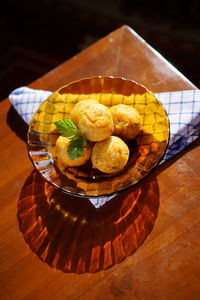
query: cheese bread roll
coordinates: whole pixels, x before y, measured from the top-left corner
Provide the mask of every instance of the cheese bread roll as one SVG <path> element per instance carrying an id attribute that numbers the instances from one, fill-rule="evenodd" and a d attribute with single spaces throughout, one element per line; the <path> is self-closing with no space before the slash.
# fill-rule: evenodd
<path id="1" fill-rule="evenodd" d="M 105 139 L 111 135 L 114 129 L 114 125 L 111 113 L 109 109 L 104 105 L 100 104 L 92 103 L 90 105 L 81 115 L 78 122 L 78 127 L 83 135 L 89 140 L 94 142 L 101 141 Z"/>
<path id="2" fill-rule="evenodd" d="M 71 112 L 71 118 L 76 126 L 78 125 L 78 122 L 79 118 L 84 111 L 88 109 L 91 103 L 98 103 L 98 101 L 93 99 L 85 99 L 87 100 L 82 100 L 76 104 L 73 108 Z"/>
<path id="3" fill-rule="evenodd" d="M 140 130 L 141 126 L 141 118 L 137 110 L 131 106 L 130 106 L 123 104 L 117 104 L 119 105 L 115 105 L 110 108 L 110 112 L 111 112 L 114 124 L 114 130 L 113 134 L 120 137 L 121 138 L 125 141 L 127 141 L 135 138 L 138 134 Z"/>
<path id="4" fill-rule="evenodd" d="M 109 136 L 106 140 L 96 143 L 93 148 L 92 153 L 91 159 L 92 161 L 93 167 L 96 168 L 102 172 L 107 173 L 114 173 L 120 171 L 126 164 L 129 158 L 129 149 L 125 142 L 118 137 L 114 136 Z"/>
<path id="5" fill-rule="evenodd" d="M 60 166 L 58 165 L 67 166 L 74 166 L 74 167 L 82 165 L 86 163 L 90 157 L 92 148 L 90 144 L 88 142 L 86 146 L 86 147 L 83 148 L 83 152 L 81 156 L 72 160 L 69 157 L 67 149 L 70 144 L 71 140 L 65 137 L 61 136 L 57 139 L 56 146 L 57 164 L 58 168 Z"/>

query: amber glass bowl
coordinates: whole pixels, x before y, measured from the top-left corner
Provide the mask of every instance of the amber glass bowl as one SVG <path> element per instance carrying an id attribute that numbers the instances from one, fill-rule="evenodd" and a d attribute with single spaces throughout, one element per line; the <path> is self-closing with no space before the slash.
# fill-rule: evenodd
<path id="1" fill-rule="evenodd" d="M 169 123 L 166 111 L 156 97 L 143 86 L 133 81 L 122 78 L 117 78 L 110 76 L 105 77 L 99 76 L 98 77 L 86 78 L 70 83 L 53 93 L 47 100 L 43 102 L 35 113 L 29 125 L 28 138 L 28 147 L 29 155 L 34 165 L 39 172 L 50 184 L 66 193 L 68 193 L 78 196 L 93 197 L 113 194 L 123 190 L 130 186 L 135 184 L 144 177 L 159 163 L 165 152 L 168 144 L 169 136 Z M 56 129 L 54 122 L 61 119 L 70 117 L 70 113 L 72 109 L 77 102 L 89 98 L 96 99 L 101 103 L 108 107 L 121 103 L 132 106 L 140 113 L 142 121 L 142 128 L 138 136 L 132 141 L 128 143 L 130 151 L 130 157 L 128 162 L 122 171 L 114 174 L 105 174 L 93 169 L 90 162 L 80 167 L 70 167 L 59 170 L 55 163 L 56 155 L 55 144 L 59 134 Z"/>

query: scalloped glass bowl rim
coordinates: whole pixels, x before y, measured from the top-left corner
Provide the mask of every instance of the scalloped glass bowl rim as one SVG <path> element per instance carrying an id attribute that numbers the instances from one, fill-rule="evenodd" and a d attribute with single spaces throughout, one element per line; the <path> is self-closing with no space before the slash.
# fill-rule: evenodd
<path id="1" fill-rule="evenodd" d="M 149 175 L 150 175 L 155 168 L 162 160 L 167 150 L 169 144 L 170 134 L 170 126 L 167 112 L 166 110 L 160 101 L 156 98 L 159 102 L 166 114 L 168 121 L 169 126 L 168 130 L 169 132 L 165 149 L 162 155 L 158 161 L 154 164 L 151 167 L 148 171 L 143 177 L 136 181 L 127 185 L 127 186 L 123 187 L 116 191 L 99 195 L 88 195 L 79 193 L 75 193 L 67 190 L 46 178 L 44 174 L 38 170 L 38 169 L 30 153 L 29 144 L 29 135 L 30 129 L 28 129 L 27 138 L 27 148 L 29 157 L 35 169 L 46 182 L 61 192 L 67 195 L 71 195 L 75 197 L 82 198 L 92 199 L 104 197 L 112 197 L 116 196 L 120 193 L 125 191 L 132 187 L 137 185 L 141 182 Z M 147 88 L 143 85 L 134 80 L 125 78 L 126 77 L 114 76 L 108 76 L 98 75 L 100 76 L 84 77 L 70 82 L 65 85 L 62 86 L 53 92 L 52 93 L 58 92 L 59 93 L 62 89 L 66 88 L 70 85 L 86 80 L 99 79 L 109 78 L 110 79 L 117 79 L 131 82 L 141 87 L 147 91 L 145 92 L 148 92 L 154 95 L 154 93 L 152 92 Z M 117 173 L 113 176 L 117 176 L 118 174 L 122 175 L 123 171 L 121 171 Z M 104 178 L 104 180 L 108 179 L 109 181 L 109 178 Z M 31 119 L 30 123 L 33 120 Z"/>

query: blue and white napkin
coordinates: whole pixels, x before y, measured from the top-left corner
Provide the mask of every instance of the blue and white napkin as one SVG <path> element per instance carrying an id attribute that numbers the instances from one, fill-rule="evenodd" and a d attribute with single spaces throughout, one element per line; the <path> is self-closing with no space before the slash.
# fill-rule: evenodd
<path id="1" fill-rule="evenodd" d="M 164 157 L 161 163 L 165 162 L 167 160 L 175 155 L 182 150 L 199 136 L 200 128 L 200 90 L 188 90 L 184 91 L 180 91 L 159 93 L 155 93 L 156 96 L 164 106 L 168 114 L 169 119 L 170 123 L 170 140 L 168 148 Z M 38 90 L 32 89 L 25 87 L 21 87 L 16 89 L 10 93 L 9 98 L 12 104 L 16 110 L 26 123 L 29 123 L 34 113 L 43 101 L 47 99 L 52 92 L 48 91 Z M 97 200 L 91 199 L 92 204 L 96 207 L 100 207 L 106 202 L 110 200 L 110 197 L 102 197 Z"/>

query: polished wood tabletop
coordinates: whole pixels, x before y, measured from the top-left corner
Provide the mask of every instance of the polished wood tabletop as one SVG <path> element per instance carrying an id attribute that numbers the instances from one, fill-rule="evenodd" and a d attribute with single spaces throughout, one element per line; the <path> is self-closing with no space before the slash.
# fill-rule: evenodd
<path id="1" fill-rule="evenodd" d="M 34 224 L 32 220 L 42 219 L 40 215 L 35 216 L 35 207 L 42 205 L 45 182 L 33 171 L 33 167 L 28 157 L 26 146 L 26 135 L 27 127 L 11 106 L 7 98 L 0 103 L 0 136 L 1 148 L 0 197 L 0 299 L 171 299 L 200 299 L 200 262 L 199 257 L 200 241 L 199 237 L 200 229 L 199 217 L 200 213 L 199 201 L 200 195 L 200 148 L 198 139 L 181 153 L 164 164 L 158 167 L 137 187 L 142 195 L 141 206 L 150 197 L 149 208 L 152 204 L 152 227 L 144 226 L 139 231 L 144 233 L 145 239 L 137 240 L 138 246 L 136 251 L 132 253 L 125 245 L 131 243 L 130 224 L 127 225 L 127 241 L 123 239 L 123 247 L 111 253 L 113 263 L 101 264 L 96 267 L 95 256 L 91 256 L 91 260 L 87 267 L 80 264 L 74 269 L 67 268 L 63 269 L 60 261 L 60 268 L 55 268 L 55 260 L 52 256 L 57 250 L 50 252 L 44 246 L 36 249 L 40 239 L 35 244 L 31 241 Z M 123 26 L 81 52 L 36 81 L 29 85 L 34 88 L 54 91 L 62 85 L 77 79 L 99 75 L 108 75 L 119 76 L 134 80 L 144 85 L 153 92 L 175 91 L 196 89 L 196 87 L 129 27 Z M 100 210 L 99 215 L 94 213 L 90 216 L 102 221 L 104 217 L 110 220 L 118 214 L 123 219 L 127 213 L 130 223 L 131 197 L 126 204 L 117 202 L 112 207 Z M 71 247 L 73 256 L 71 261 L 75 264 L 79 249 L 76 238 L 66 233 L 66 248 Z M 88 241 L 92 240 L 94 231 L 90 228 L 89 234 L 85 234 L 85 244 L 79 246 L 87 250 Z M 69 204 L 71 211 L 76 210 L 80 216 L 79 206 Z M 96 250 L 101 245 L 101 236 L 96 241 Z M 22 217 L 29 211 L 30 219 Z M 121 245 L 115 239 L 112 245 Z M 102 235 L 107 231 L 105 225 Z M 71 243 L 77 247 L 72 248 Z M 120 239 L 120 234 L 116 237 Z"/>

